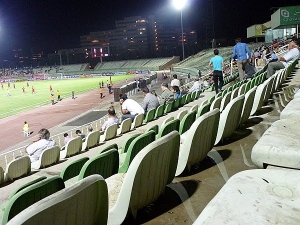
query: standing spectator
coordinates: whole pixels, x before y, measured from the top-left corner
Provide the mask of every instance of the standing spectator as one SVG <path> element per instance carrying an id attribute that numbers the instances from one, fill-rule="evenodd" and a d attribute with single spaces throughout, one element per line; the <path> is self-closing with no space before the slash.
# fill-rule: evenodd
<path id="1" fill-rule="evenodd" d="M 112 94 L 112 84 L 110 83 L 108 87 L 109 91 L 109 94 Z"/>
<path id="2" fill-rule="evenodd" d="M 177 74 L 174 74 L 173 76 L 173 80 L 171 82 L 171 86 L 178 86 L 179 87 L 180 86 L 180 82 L 177 78 Z"/>
<path id="3" fill-rule="evenodd" d="M 52 92 L 53 88 L 52 90 L 52 86 L 51 84 L 49 90 L 50 88 L 50 92 Z"/>
<path id="4" fill-rule="evenodd" d="M 169 90 L 168 85 L 167 83 L 162 83 L 161 86 L 162 93 L 159 98 L 159 102 L 161 104 L 159 105 L 168 104 L 174 101 L 174 97 L 173 93 Z"/>
<path id="5" fill-rule="evenodd" d="M 101 100 L 103 97 L 103 90 L 101 86 L 99 90 L 100 96 Z"/>
<path id="6" fill-rule="evenodd" d="M 198 72 L 199 80 L 201 78 L 202 74 L 200 70 Z"/>
<path id="7" fill-rule="evenodd" d="M 127 95 L 125 94 L 121 94 L 120 96 L 120 100 L 121 110 L 122 114 L 123 114 L 121 119 L 122 121 L 128 118 L 131 118 L 133 121 L 135 117 L 140 114 L 144 114 L 144 110 L 142 107 L 142 106 L 132 99 L 128 99 Z"/>
<path id="8" fill-rule="evenodd" d="M 37 93 L 35 91 L 35 89 L 32 85 L 32 94 L 33 94 Z"/>
<path id="9" fill-rule="evenodd" d="M 51 93 L 50 98 L 52 105 L 54 105 L 54 95 L 52 94 Z"/>
<path id="10" fill-rule="evenodd" d="M 216 93 L 217 95 L 219 91 L 222 91 L 222 87 L 224 82 L 223 81 L 223 75 L 222 70 L 223 72 L 223 67 L 225 67 L 223 57 L 219 56 L 219 50 L 215 48 L 214 53 L 215 56 L 210 59 L 209 65 L 210 69 L 212 65 L 213 69 L 213 74 L 214 84 Z M 219 84 L 220 81 L 220 86 Z"/>
<path id="11" fill-rule="evenodd" d="M 271 62 L 268 64 L 267 73 L 266 77 L 268 78 L 272 76 L 275 72 L 277 70 L 283 69 L 285 68 L 291 63 L 295 60 L 299 58 L 299 51 L 295 42 L 294 43 L 293 41 L 289 43 L 288 48 L 289 51 L 282 57 L 279 58 L 278 61 L 274 62 Z"/>
<path id="12" fill-rule="evenodd" d="M 25 87 L 22 88 L 22 93 L 25 94 Z"/>
<path id="13" fill-rule="evenodd" d="M 114 107 L 112 106 L 110 106 L 108 110 L 108 118 L 103 124 L 100 129 L 100 131 L 104 131 L 110 126 L 116 124 L 120 123 L 119 122 L 118 118 L 116 117 L 116 113 Z"/>
<path id="14" fill-rule="evenodd" d="M 200 91 L 201 89 L 201 85 L 199 81 L 199 80 L 198 76 L 197 78 L 194 78 L 194 82 L 193 86 L 189 89 L 189 93 L 196 92 L 196 91 Z"/>
<path id="15" fill-rule="evenodd" d="M 29 130 L 29 126 L 27 122 L 25 120 L 23 127 L 23 129 L 24 137 L 28 137 L 30 133 Z"/>
<path id="16" fill-rule="evenodd" d="M 104 84 L 103 79 L 101 84 L 103 85 L 101 86 L 103 89 L 104 85 Z"/>
<path id="17" fill-rule="evenodd" d="M 13 86 L 15 90 L 16 88 L 16 86 L 14 82 Z"/>
<path id="18" fill-rule="evenodd" d="M 75 132 L 77 136 L 81 137 L 83 139 L 86 137 L 86 135 L 81 133 L 83 132 L 80 131 L 80 130 L 76 130 Z"/>
<path id="19" fill-rule="evenodd" d="M 236 41 L 236 45 L 234 47 L 233 51 L 232 58 L 236 59 L 237 61 L 239 76 L 240 81 L 244 79 L 245 77 L 245 69 L 247 62 L 247 60 L 251 58 L 251 53 L 246 43 L 242 43 L 240 38 L 238 38 L 234 41 Z"/>
<path id="20" fill-rule="evenodd" d="M 147 87 L 142 90 L 142 91 L 145 97 L 144 96 L 143 105 L 144 112 L 145 114 L 152 109 L 156 109 L 159 105 L 159 102 L 156 96 L 150 93 L 149 94 L 149 89 Z"/>
<path id="21" fill-rule="evenodd" d="M 50 133 L 47 129 L 43 128 L 38 133 L 38 138 L 31 144 L 27 146 L 25 150 L 29 155 L 31 162 L 33 162 L 39 160 L 40 156 L 44 150 L 45 150 L 54 146 L 55 146 L 55 141 L 51 140 L 50 139 Z"/>
<path id="22" fill-rule="evenodd" d="M 69 133 L 64 133 L 64 142 L 65 146 L 71 139 L 72 141 L 72 137 L 67 134 Z"/>
<path id="23" fill-rule="evenodd" d="M 76 92 L 72 91 L 72 99 L 75 99 L 75 93 Z"/>
<path id="24" fill-rule="evenodd" d="M 57 90 L 57 101 L 60 101 L 61 99 L 61 95 L 59 90 Z"/>

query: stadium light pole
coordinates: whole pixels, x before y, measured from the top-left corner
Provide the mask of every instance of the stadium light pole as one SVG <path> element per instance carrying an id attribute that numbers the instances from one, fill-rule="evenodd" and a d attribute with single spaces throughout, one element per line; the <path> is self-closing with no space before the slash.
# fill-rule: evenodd
<path id="1" fill-rule="evenodd" d="M 187 2 L 187 0 L 173 0 L 173 4 L 176 9 L 179 10 L 180 10 L 181 16 L 181 35 L 182 41 L 181 39 L 182 45 L 182 60 L 186 59 L 185 58 L 184 45 L 184 41 L 183 24 L 183 18 L 182 13 L 183 9 L 185 6 Z"/>

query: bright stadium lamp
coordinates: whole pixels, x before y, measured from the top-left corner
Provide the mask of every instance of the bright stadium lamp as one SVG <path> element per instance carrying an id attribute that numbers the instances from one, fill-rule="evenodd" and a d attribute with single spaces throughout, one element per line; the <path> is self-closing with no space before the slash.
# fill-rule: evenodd
<path id="1" fill-rule="evenodd" d="M 180 10 L 181 14 L 181 35 L 182 41 L 181 39 L 182 45 L 182 60 L 186 59 L 185 58 L 184 47 L 184 39 L 183 26 L 182 11 L 185 6 L 187 2 L 187 0 L 172 0 L 173 2 L 174 7 L 178 10 Z"/>

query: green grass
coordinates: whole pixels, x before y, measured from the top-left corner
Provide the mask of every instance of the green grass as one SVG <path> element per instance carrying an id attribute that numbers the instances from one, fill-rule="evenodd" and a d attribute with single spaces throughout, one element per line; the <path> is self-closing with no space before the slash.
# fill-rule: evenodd
<path id="1" fill-rule="evenodd" d="M 77 95 L 94 89 L 99 88 L 99 82 L 103 81 L 105 86 L 110 77 L 99 77 L 95 78 L 82 78 L 74 79 L 58 80 L 36 81 L 29 81 L 29 87 L 27 87 L 27 82 L 16 82 L 15 84 L 16 88 L 13 87 L 13 83 L 11 83 L 9 91 L 11 96 L 7 97 L 7 84 L 3 83 L 4 89 L 0 88 L 0 118 L 3 118 L 20 113 L 21 112 L 29 110 L 42 105 L 50 104 L 50 85 L 52 86 L 55 99 L 57 98 L 57 90 L 59 90 L 62 98 L 66 98 L 71 96 L 71 92 L 74 91 L 76 96 Z M 136 76 L 134 75 L 123 75 L 119 76 L 112 76 L 112 82 L 116 83 Z M 35 88 L 36 94 L 32 94 L 32 86 Z M 26 94 L 22 93 L 22 87 L 25 87 Z"/>

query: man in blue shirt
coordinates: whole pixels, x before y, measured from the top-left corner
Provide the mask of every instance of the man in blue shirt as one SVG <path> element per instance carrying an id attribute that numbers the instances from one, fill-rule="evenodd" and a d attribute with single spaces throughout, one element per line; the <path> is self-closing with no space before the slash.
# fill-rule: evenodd
<path id="1" fill-rule="evenodd" d="M 223 75 L 222 70 L 223 72 L 224 63 L 223 59 L 220 55 L 219 57 L 219 51 L 220 50 L 216 49 L 214 51 L 214 57 L 210 59 L 209 65 L 210 69 L 212 64 L 213 68 L 213 77 L 216 94 L 218 94 L 219 90 L 222 91 L 223 81 Z M 220 86 L 219 84 L 220 81 Z"/>
<path id="2" fill-rule="evenodd" d="M 239 76 L 240 81 L 244 79 L 245 77 L 245 69 L 248 59 L 252 58 L 251 57 L 251 53 L 248 47 L 245 43 L 242 43 L 240 38 L 238 38 L 234 41 L 236 41 L 236 45 L 234 47 L 233 51 L 232 58 L 237 60 L 237 61 Z"/>

